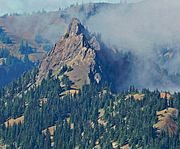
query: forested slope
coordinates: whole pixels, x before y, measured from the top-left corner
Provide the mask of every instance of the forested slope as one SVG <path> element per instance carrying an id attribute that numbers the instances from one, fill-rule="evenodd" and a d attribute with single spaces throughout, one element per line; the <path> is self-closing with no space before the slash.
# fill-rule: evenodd
<path id="1" fill-rule="evenodd" d="M 128 90 L 118 94 L 112 93 L 108 85 L 95 85 L 97 84 L 86 85 L 76 94 L 72 94 L 62 95 L 65 89 L 64 87 L 60 87 L 60 80 L 51 78 L 49 74 L 47 79 L 42 81 L 41 85 L 34 87 L 37 71 L 35 68 L 33 71 L 26 74 L 18 80 L 1 90 L 0 95 L 0 128 L 1 146 L 5 146 L 8 148 L 19 148 L 28 149 L 32 148 L 36 149 L 41 148 L 65 148 L 83 148 L 119 148 L 125 145 L 131 148 L 148 148 L 174 149 L 180 147 L 180 136 L 179 138 L 180 119 L 178 113 L 180 102 L 180 94 L 176 93 L 172 95 L 169 93 L 162 93 L 157 90 L 155 91 L 150 91 L 146 89 L 139 91 L 132 87 Z M 161 115 L 164 113 L 169 114 L 168 119 L 158 119 L 158 111 Z M 155 127 L 162 120 L 164 120 L 164 125 L 158 131 Z"/>

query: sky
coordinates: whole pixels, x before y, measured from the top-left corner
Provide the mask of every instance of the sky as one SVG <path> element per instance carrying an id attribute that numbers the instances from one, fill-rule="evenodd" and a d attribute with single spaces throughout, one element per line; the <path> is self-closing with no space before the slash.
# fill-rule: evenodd
<path id="1" fill-rule="evenodd" d="M 23 12 L 29 13 L 40 10 L 44 9 L 47 11 L 58 10 L 58 8 L 63 8 L 69 6 L 69 5 L 79 3 L 79 4 L 83 3 L 94 2 L 103 2 L 118 3 L 121 1 L 127 1 L 131 3 L 131 2 L 135 2 L 140 1 L 142 0 L 0 0 L 0 15 L 2 15 L 8 13 L 25 13 Z"/>

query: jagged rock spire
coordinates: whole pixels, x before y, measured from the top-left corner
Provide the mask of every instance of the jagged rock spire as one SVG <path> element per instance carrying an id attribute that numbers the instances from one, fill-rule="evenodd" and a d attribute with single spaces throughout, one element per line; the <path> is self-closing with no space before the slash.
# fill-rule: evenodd
<path id="1" fill-rule="evenodd" d="M 69 23 L 68 32 L 71 36 L 72 35 L 76 34 L 77 35 L 81 33 L 81 28 L 85 28 L 81 25 L 81 23 L 77 18 L 73 18 L 70 24 Z"/>
<path id="2" fill-rule="evenodd" d="M 75 18 L 73 18 L 70 23 L 68 29 L 68 33 L 70 36 L 84 34 L 88 39 L 89 35 L 89 34 L 87 30 L 81 23 L 79 19 Z"/>
<path id="3" fill-rule="evenodd" d="M 100 62 L 97 63 L 97 54 L 96 52 L 100 50 L 100 45 L 96 38 L 91 36 L 91 35 L 88 31 L 81 23 L 77 18 L 73 18 L 68 27 L 67 33 L 68 35 L 60 39 L 48 55 L 42 62 L 39 69 L 39 73 L 37 77 L 37 84 L 41 83 L 42 79 L 47 77 L 50 70 L 52 72 L 52 76 L 60 79 L 62 74 L 58 73 L 60 72 L 62 67 L 66 65 L 69 68 L 71 68 L 71 71 L 65 72 L 65 75 L 69 77 L 69 78 L 73 83 L 73 88 L 81 88 L 84 84 L 88 84 L 92 81 L 97 81 L 95 82 L 100 83 L 101 77 L 101 71 L 99 66 Z"/>

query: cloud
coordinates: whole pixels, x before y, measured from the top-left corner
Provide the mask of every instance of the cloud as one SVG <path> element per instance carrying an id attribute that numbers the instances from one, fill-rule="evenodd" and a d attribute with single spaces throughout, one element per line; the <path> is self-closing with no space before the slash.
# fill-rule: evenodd
<path id="1" fill-rule="evenodd" d="M 130 79 L 130 84 L 135 82 L 137 86 L 150 87 L 165 87 L 167 88 L 174 85 L 165 74 L 163 71 L 168 70 L 169 75 L 173 75 L 180 71 L 180 59 L 179 61 L 180 55 L 180 0 L 148 0 L 143 2 L 131 5 L 120 5 L 119 7 L 112 9 L 111 8 L 102 10 L 101 12 L 90 19 L 87 24 L 91 31 L 96 32 L 100 32 L 104 41 L 110 45 L 116 46 L 120 50 L 126 51 L 130 51 L 139 58 L 133 66 L 132 77 L 128 79 Z M 172 58 L 167 61 L 160 55 L 166 52 L 170 52 L 172 51 L 167 49 L 172 49 L 173 53 L 175 53 Z M 161 50 L 165 47 L 164 51 Z M 156 84 L 157 86 L 153 85 Z"/>
<path id="2" fill-rule="evenodd" d="M 101 32 L 103 36 L 104 40 L 112 44 L 115 44 L 124 47 L 122 48 L 134 49 L 139 51 L 143 51 L 145 49 L 152 49 L 153 44 L 170 44 L 174 45 L 175 43 L 180 41 L 180 1 L 176 0 L 168 1 L 170 0 L 151 0 L 146 2 L 132 5 L 127 5 L 121 6 L 113 10 L 109 9 L 102 11 L 97 15 L 91 18 L 87 24 L 90 26 L 91 30 Z"/>

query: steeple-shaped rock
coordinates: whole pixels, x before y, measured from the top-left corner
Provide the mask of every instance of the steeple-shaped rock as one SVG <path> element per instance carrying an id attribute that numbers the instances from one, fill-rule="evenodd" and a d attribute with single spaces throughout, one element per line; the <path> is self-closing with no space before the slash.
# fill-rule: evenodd
<path id="1" fill-rule="evenodd" d="M 68 30 L 68 34 L 71 36 L 75 35 L 79 35 L 82 34 L 80 33 L 87 34 L 87 30 L 85 28 L 77 18 L 73 18 L 70 24 L 69 25 Z"/>
<path id="2" fill-rule="evenodd" d="M 68 67 L 68 70 L 64 72 L 63 76 L 64 75 L 68 76 L 69 78 L 73 83 L 73 88 L 81 88 L 83 84 L 88 84 L 92 81 L 97 81 L 95 82 L 100 83 L 101 79 L 101 73 L 100 66 L 97 66 L 96 58 L 97 54 L 96 52 L 100 50 L 100 45 L 99 43 L 94 36 L 91 36 L 89 32 L 87 30 L 81 23 L 78 19 L 74 18 L 73 18 L 68 28 L 67 32 L 61 40 L 55 44 L 55 46 L 48 55 L 42 62 L 39 69 L 39 73 L 37 77 L 37 84 L 41 83 L 42 79 L 47 77 L 48 74 L 51 70 L 53 78 L 54 77 L 61 78 L 62 76 L 61 71 L 64 66 Z"/>

